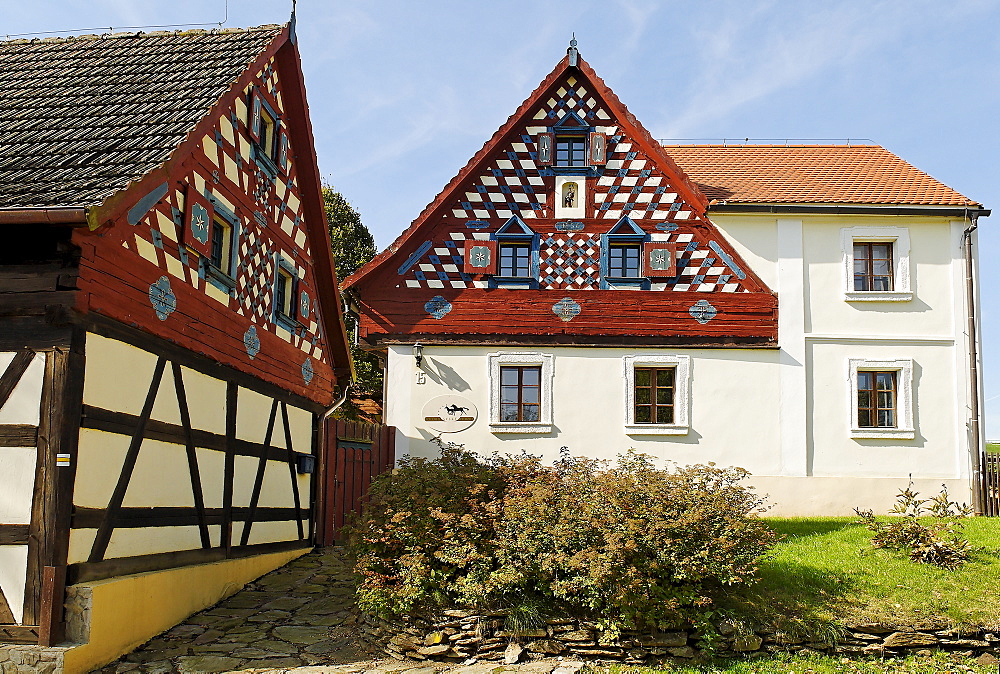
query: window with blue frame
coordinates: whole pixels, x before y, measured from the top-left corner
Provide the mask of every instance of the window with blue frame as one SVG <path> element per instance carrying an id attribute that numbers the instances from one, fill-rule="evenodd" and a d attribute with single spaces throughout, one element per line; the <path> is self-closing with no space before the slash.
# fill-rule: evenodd
<path id="1" fill-rule="evenodd" d="M 608 252 L 609 264 L 609 276 L 617 278 L 641 278 L 641 243 L 616 243 L 611 245 Z"/>
<path id="2" fill-rule="evenodd" d="M 269 103 L 259 89 L 255 89 L 251 96 L 251 107 L 250 134 L 252 142 L 252 155 L 257 164 L 273 177 L 276 176 L 285 151 L 287 140 L 280 130 L 281 124 L 279 115 Z"/>
<path id="3" fill-rule="evenodd" d="M 211 194 L 207 196 L 213 206 L 208 234 L 207 249 L 208 256 L 201 258 L 200 267 L 202 276 L 220 290 L 231 294 L 235 288 L 235 280 L 233 276 L 235 242 L 238 236 L 238 217 Z"/>
<path id="4" fill-rule="evenodd" d="M 622 218 L 609 232 L 601 236 L 601 289 L 612 289 L 617 287 L 649 289 L 649 282 L 644 267 L 644 243 L 650 237 L 627 216 Z"/>
<path id="5" fill-rule="evenodd" d="M 499 262 L 498 271 L 500 276 L 507 277 L 517 277 L 524 278 L 530 275 L 530 264 L 531 248 L 530 243 L 500 243 L 499 248 Z"/>
<path id="6" fill-rule="evenodd" d="M 526 225 L 520 217 L 513 216 L 493 235 L 497 249 L 497 264 L 493 283 L 500 285 L 511 284 L 537 283 L 538 257 L 538 235 Z"/>
<path id="7" fill-rule="evenodd" d="M 294 329 L 296 322 L 296 304 L 295 299 L 297 287 L 297 275 L 294 269 L 283 259 L 278 256 L 275 279 L 274 296 L 274 319 L 277 324 L 290 330 Z"/>
<path id="8" fill-rule="evenodd" d="M 555 144 L 555 161 L 554 165 L 558 167 L 582 167 L 587 166 L 587 141 L 586 136 L 580 135 L 574 135 L 572 136 L 557 136 Z"/>

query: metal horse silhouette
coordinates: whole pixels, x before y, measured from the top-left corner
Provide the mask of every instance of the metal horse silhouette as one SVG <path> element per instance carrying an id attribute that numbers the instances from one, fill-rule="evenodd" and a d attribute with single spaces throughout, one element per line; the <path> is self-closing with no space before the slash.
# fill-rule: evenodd
<path id="1" fill-rule="evenodd" d="M 464 412 L 468 411 L 469 407 L 462 407 L 454 404 L 444 407 L 445 410 L 449 415 L 454 416 Z"/>

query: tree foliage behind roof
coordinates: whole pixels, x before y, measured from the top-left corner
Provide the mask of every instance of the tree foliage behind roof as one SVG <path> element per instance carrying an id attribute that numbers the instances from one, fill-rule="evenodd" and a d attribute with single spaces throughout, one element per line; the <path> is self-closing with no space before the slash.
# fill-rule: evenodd
<path id="1" fill-rule="evenodd" d="M 363 225 L 359 212 L 331 185 L 327 184 L 321 187 L 330 230 L 332 249 L 336 262 L 338 279 L 344 279 L 374 257 L 377 251 L 372 233 Z"/>
<path id="2" fill-rule="evenodd" d="M 332 185 L 323 184 L 322 193 L 329 226 L 332 250 L 335 259 L 338 278 L 343 280 L 374 257 L 377 252 L 373 236 L 362 222 L 360 213 Z M 379 401 L 382 397 L 383 385 L 383 373 L 377 355 L 355 346 L 354 334 L 358 327 L 348 319 L 348 329 L 351 339 L 351 347 L 355 368 L 355 389 L 369 400 Z M 362 410 L 357 400 L 349 399 L 338 412 L 339 417 L 353 420 L 371 417 L 367 410 Z"/>

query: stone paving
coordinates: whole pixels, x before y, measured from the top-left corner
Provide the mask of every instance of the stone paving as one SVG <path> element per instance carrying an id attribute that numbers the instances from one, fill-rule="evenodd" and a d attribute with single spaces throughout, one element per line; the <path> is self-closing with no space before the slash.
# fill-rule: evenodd
<path id="1" fill-rule="evenodd" d="M 396 661 L 368 652 L 357 636 L 355 616 L 352 612 L 355 581 L 342 547 L 321 548 L 247 585 L 245 589 L 213 607 L 196 614 L 117 661 L 95 671 L 101 674 L 166 674 L 196 672 L 219 672 L 315 674 L 433 674 L 444 671 L 454 674 L 499 674 L 506 670 L 527 674 L 576 674 L 584 664 L 551 659 L 510 666 L 496 663 L 469 663 L 464 666 Z"/>

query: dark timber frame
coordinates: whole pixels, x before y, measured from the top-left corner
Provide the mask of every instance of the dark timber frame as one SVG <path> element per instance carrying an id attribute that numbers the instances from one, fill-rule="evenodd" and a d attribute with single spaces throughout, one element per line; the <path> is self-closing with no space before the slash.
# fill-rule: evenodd
<path id="1" fill-rule="evenodd" d="M 82 582 L 135 573 L 307 547 L 312 544 L 312 502 L 303 507 L 297 475 L 296 459 L 287 407 L 289 403 L 309 409 L 316 424 L 317 406 L 286 391 L 197 356 L 140 331 L 98 318 L 87 326 L 96 332 L 158 355 L 141 414 L 135 415 L 84 405 L 82 427 L 130 436 L 131 440 L 115 490 L 106 508 L 76 508 L 70 526 L 75 529 L 94 528 L 98 530 L 88 560 L 68 566 L 69 582 Z M 186 453 L 194 507 L 127 508 L 122 505 L 144 439 L 152 439 L 184 446 Z M 120 558 L 105 558 L 114 529 L 198 525 L 202 548 Z M 181 365 L 227 382 L 225 435 L 193 429 Z M 241 386 L 272 398 L 271 412 L 262 444 L 237 438 L 238 390 Z M 206 508 L 196 448 L 219 451 L 225 454 L 222 508 Z M 268 459 L 288 464 L 293 508 L 258 507 Z M 181 425 L 149 419 L 167 367 L 171 368 Z M 249 507 L 234 506 L 234 475 L 237 455 L 259 459 Z M 248 544 L 254 522 L 295 521 L 298 535 L 296 540 L 259 544 Z M 285 448 L 272 445 L 279 410 Z M 233 541 L 233 524 L 245 522 L 238 544 Z M 208 526 L 220 525 L 220 539 L 213 545 Z M 316 452 L 314 433 L 313 447 L 307 448 L 308 453 Z"/>
<path id="2" fill-rule="evenodd" d="M 0 406 L 6 402 L 39 351 L 46 354 L 39 426 L 16 424 L 0 425 L 0 452 L 6 447 L 36 446 L 37 456 L 30 524 L 0 524 L 0 545 L 28 545 L 28 558 L 23 617 L 18 625 L 6 598 L 0 590 L 0 642 L 51 645 L 64 640 L 63 598 L 66 584 L 310 547 L 315 531 L 313 503 L 317 495 L 317 474 L 312 475 L 312 499 L 304 503 L 298 483 L 297 458 L 300 453 L 318 454 L 318 424 L 323 408 L 318 404 L 141 331 L 92 314 L 75 325 L 60 324 L 56 346 L 11 337 L 27 347 L 10 348 L 17 342 L 0 338 L 0 346 L 17 352 L 13 360 L 0 374 Z M 141 413 L 134 415 L 83 404 L 86 334 L 91 332 L 135 346 L 158 357 Z M 184 447 L 194 507 L 127 507 L 122 504 L 145 439 L 174 443 Z M 130 436 L 130 442 L 113 494 L 105 508 L 74 508 L 73 497 L 80 432 L 84 428 Z M 114 530 L 163 526 L 198 526 L 201 548 L 118 558 L 106 558 Z M 193 428 L 182 366 L 226 382 L 226 431 L 224 435 Z M 240 386 L 273 399 L 267 432 L 260 443 L 237 438 L 238 391 Z M 198 457 L 198 448 L 225 452 L 223 508 L 207 508 Z M 260 507 L 264 473 L 268 460 L 287 464 L 294 507 Z M 233 504 L 233 483 L 237 455 L 259 460 L 249 507 Z M 257 522 L 295 521 L 297 539 L 271 543 L 249 544 L 252 527 Z M 151 420 L 153 405 L 169 368 L 181 424 Z M 312 414 L 312 446 L 295 450 L 287 405 L 303 408 Z M 71 529 L 97 529 L 87 562 L 67 564 Z M 17 335 L 32 333 L 32 326 L 22 320 L 14 326 Z M 25 317 L 38 328 L 52 327 L 43 317 Z M 246 523 L 238 541 L 233 541 L 233 523 Z M 282 433 L 285 447 L 272 445 L 275 431 Z M 208 527 L 221 526 L 221 535 L 213 541 Z"/>

